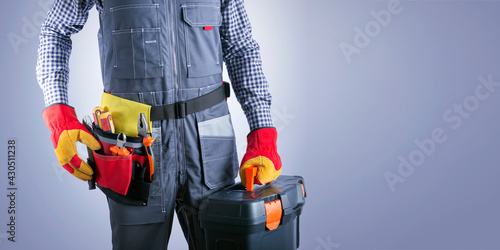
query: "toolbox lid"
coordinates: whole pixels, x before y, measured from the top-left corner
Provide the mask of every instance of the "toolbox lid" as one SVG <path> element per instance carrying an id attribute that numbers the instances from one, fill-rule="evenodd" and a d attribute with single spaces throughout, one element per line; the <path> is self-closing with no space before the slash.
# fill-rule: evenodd
<path id="1" fill-rule="evenodd" d="M 240 183 L 221 190 L 204 198 L 201 204 L 199 215 L 202 228 L 227 231 L 248 232 L 263 231 L 266 227 L 270 230 L 274 230 L 280 224 L 286 223 L 299 215 L 305 202 L 305 191 L 303 178 L 298 176 L 286 176 L 282 175 L 270 184 L 255 187 L 254 191 L 246 191 L 245 187 Z"/>

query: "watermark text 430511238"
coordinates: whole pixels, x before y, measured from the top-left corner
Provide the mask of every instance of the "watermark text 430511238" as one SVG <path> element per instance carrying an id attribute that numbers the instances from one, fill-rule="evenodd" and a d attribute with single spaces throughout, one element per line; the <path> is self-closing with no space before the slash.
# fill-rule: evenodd
<path id="1" fill-rule="evenodd" d="M 7 239 L 12 242 L 16 242 L 16 226 L 17 216 L 16 212 L 17 210 L 16 204 L 17 198 L 16 171 L 18 167 L 17 164 L 17 145 L 15 139 L 9 139 L 7 142 L 7 176 L 8 182 L 6 193 L 6 198 L 8 202 L 7 211 L 7 219 L 8 223 L 5 225 L 7 226 L 6 233 L 8 234 Z"/>

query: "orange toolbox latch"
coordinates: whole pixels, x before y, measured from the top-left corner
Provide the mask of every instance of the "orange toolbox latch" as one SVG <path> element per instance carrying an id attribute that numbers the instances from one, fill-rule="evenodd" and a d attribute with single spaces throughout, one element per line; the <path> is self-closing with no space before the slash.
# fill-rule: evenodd
<path id="1" fill-rule="evenodd" d="M 267 217 L 266 226 L 269 230 L 273 230 L 277 228 L 279 225 L 281 220 L 282 214 L 282 204 L 280 199 L 266 203 L 265 204 L 265 209 Z"/>

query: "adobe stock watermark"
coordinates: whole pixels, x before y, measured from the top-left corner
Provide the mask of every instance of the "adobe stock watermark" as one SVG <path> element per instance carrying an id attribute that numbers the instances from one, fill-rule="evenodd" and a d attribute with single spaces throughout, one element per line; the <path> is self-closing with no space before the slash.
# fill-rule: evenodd
<path id="1" fill-rule="evenodd" d="M 404 9 L 401 4 L 400 0 L 389 0 L 385 10 L 376 11 L 371 9 L 370 13 L 373 19 L 369 21 L 364 25 L 363 29 L 357 26 L 354 27 L 354 31 L 355 33 L 352 44 L 345 42 L 339 43 L 340 50 L 342 51 L 347 63 L 351 63 L 353 54 L 359 54 L 370 44 L 372 39 L 380 35 L 382 29 L 387 27 L 391 23 L 393 16 L 400 14 Z"/>
<path id="2" fill-rule="evenodd" d="M 445 129 L 436 126 L 431 132 L 429 138 L 419 139 L 415 139 L 414 142 L 416 148 L 412 151 L 406 157 L 402 155 L 398 155 L 399 164 L 396 171 L 385 171 L 384 176 L 391 191 L 395 192 L 397 184 L 405 182 L 407 178 L 411 177 L 414 173 L 416 167 L 423 165 L 426 159 L 434 154 L 439 145 L 447 141 L 448 135 Z M 493 81 L 492 73 L 487 78 L 483 76 L 478 76 L 479 83 L 476 86 L 473 94 L 466 96 L 461 102 L 455 103 L 449 108 L 443 112 L 442 118 L 445 123 L 449 124 L 452 130 L 458 130 L 462 125 L 464 120 L 470 118 L 473 113 L 480 107 L 481 103 L 489 98 L 500 86 L 500 82 Z"/>
<path id="3" fill-rule="evenodd" d="M 296 117 L 296 115 L 287 111 L 287 106 L 283 106 L 281 110 L 275 109 L 271 109 L 271 115 L 273 119 L 274 126 L 276 127 L 278 134 L 278 135 L 287 128 Z M 239 144 L 238 142 L 237 148 L 239 152 L 246 152 L 247 141 L 246 140 L 242 140 Z"/>
<path id="4" fill-rule="evenodd" d="M 29 40 L 35 37 L 39 34 L 41 26 L 45 19 L 46 14 L 50 9 L 54 1 L 52 0 L 39 0 L 37 3 L 41 10 L 36 11 L 31 18 L 24 16 L 20 20 L 22 24 L 19 32 L 8 32 L 7 37 L 13 49 L 16 54 L 20 51 L 20 45 L 27 44 Z"/>
<path id="5" fill-rule="evenodd" d="M 337 243 L 332 241 L 332 239 L 331 235 L 328 235 L 325 240 L 324 238 L 318 236 L 316 239 L 316 241 L 318 244 L 316 248 L 313 250 L 330 250 L 339 249 L 341 245 L 342 244 Z"/>
<path id="6" fill-rule="evenodd" d="M 53 172 L 57 179 L 59 183 L 63 182 L 65 180 L 62 178 L 71 176 L 71 174 L 61 166 L 57 160 L 51 163 L 51 165 Z M 83 160 L 86 161 L 88 157 L 88 154 L 86 145 L 77 142 L 76 146 L 78 153 L 79 157 Z M 53 157 L 56 157 L 55 153 Z"/>

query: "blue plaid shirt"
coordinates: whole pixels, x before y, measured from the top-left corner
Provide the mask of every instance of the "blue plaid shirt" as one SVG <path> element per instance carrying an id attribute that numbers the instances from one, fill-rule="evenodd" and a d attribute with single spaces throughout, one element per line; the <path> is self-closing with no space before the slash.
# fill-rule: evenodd
<path id="1" fill-rule="evenodd" d="M 268 91 L 268 84 L 261 68 L 261 61 L 258 44 L 252 38 L 250 23 L 245 10 L 243 0 L 221 0 L 222 24 L 220 30 L 223 56 L 235 94 L 247 118 L 251 130 L 262 127 L 273 127 L 270 113 L 271 97 Z M 102 12 L 100 1 L 94 0 L 56 0 L 41 29 L 40 42 L 36 69 L 38 82 L 43 91 L 46 106 L 57 103 L 68 104 L 68 91 L 69 71 L 68 64 L 72 46 L 70 36 L 80 31 L 87 21 L 89 12 L 95 4 L 97 11 Z"/>

